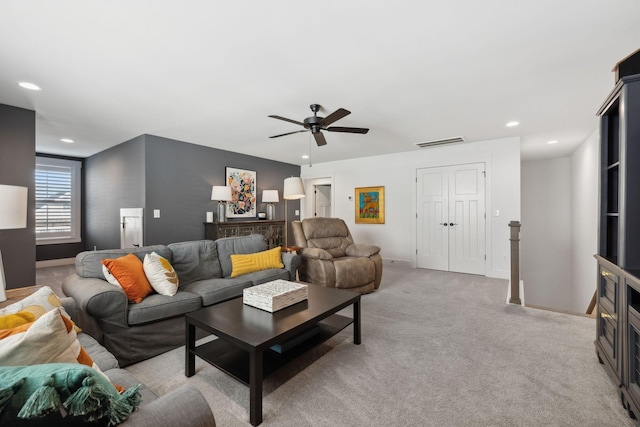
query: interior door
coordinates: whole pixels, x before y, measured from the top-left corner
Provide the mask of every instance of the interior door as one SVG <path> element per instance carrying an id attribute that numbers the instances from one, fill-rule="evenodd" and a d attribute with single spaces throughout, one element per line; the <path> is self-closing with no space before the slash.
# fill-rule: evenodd
<path id="1" fill-rule="evenodd" d="M 449 167 L 449 192 L 450 196 L 448 233 L 449 237 L 449 271 L 485 275 L 485 232 L 484 163 L 478 164 L 458 165 Z"/>
<path id="2" fill-rule="evenodd" d="M 316 217 L 331 217 L 331 185 L 315 185 L 315 206 L 314 213 Z"/>
<path id="3" fill-rule="evenodd" d="M 417 267 L 474 274 L 485 275 L 485 192 L 484 163 L 419 169 L 417 176 L 417 199 L 418 203 L 417 216 Z"/>
<path id="4" fill-rule="evenodd" d="M 423 169 L 419 170 L 417 183 L 418 201 L 418 222 L 417 226 L 418 238 L 417 267 L 424 268 L 448 271 L 449 267 L 448 210 L 449 201 L 448 182 L 448 167 Z"/>
<path id="5" fill-rule="evenodd" d="M 143 208 L 123 208 L 120 210 L 121 224 L 121 248 L 127 248 L 143 246 Z"/>

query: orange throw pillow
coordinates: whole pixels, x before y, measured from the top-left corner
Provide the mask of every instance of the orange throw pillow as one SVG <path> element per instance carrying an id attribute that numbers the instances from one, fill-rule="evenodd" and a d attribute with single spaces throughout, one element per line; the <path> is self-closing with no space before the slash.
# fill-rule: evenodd
<path id="1" fill-rule="evenodd" d="M 145 297 L 153 292 L 153 290 L 145 275 L 142 261 L 138 257 L 133 254 L 129 254 L 122 257 L 114 259 L 103 259 L 102 263 L 117 280 L 120 284 L 127 296 L 129 300 L 139 304 Z"/>

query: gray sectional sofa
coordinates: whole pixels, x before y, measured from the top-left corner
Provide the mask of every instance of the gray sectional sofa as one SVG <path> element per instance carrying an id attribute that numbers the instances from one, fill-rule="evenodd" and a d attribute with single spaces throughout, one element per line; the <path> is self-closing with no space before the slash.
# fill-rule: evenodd
<path id="1" fill-rule="evenodd" d="M 187 419 L 190 427 L 212 427 L 216 426 L 214 416 L 209 405 L 199 390 L 192 386 L 187 384 L 181 386 L 160 397 L 147 388 L 127 371 L 120 368 L 117 359 L 94 339 L 86 333 L 78 333 L 78 339 L 83 348 L 87 351 L 100 370 L 104 372 L 114 384 L 127 388 L 140 384 L 141 404 L 137 410 L 131 414 L 127 420 L 120 425 L 124 427 L 150 427 L 183 425 Z M 68 297 L 59 299 L 65 309 L 73 319 L 77 320 L 76 304 L 72 298 Z"/>
<path id="2" fill-rule="evenodd" d="M 197 309 L 240 296 L 245 288 L 277 279 L 295 280 L 296 271 L 300 264 L 300 257 L 294 253 L 282 252 L 282 262 L 286 268 L 263 270 L 231 278 L 231 255 L 256 253 L 268 249 L 263 235 L 255 234 L 250 236 L 232 237 L 215 240 L 202 240 L 133 248 L 81 252 L 75 257 L 76 273 L 64 279 L 62 289 L 65 295 L 73 298 L 77 306 L 79 326 L 114 354 L 122 367 L 154 356 L 185 344 L 184 314 Z M 148 296 L 139 304 L 130 303 L 122 289 L 107 282 L 103 275 L 101 260 L 107 258 L 117 258 L 132 252 L 143 261 L 144 255 L 154 251 L 172 264 L 180 281 L 178 292 L 173 296 L 154 294 Z"/>

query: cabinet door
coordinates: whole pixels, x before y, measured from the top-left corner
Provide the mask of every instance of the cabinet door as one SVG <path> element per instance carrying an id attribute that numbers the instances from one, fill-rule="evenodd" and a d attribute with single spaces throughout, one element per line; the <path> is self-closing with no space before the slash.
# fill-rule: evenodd
<path id="1" fill-rule="evenodd" d="M 619 283 L 618 276 L 611 271 L 601 265 L 599 268 L 598 301 L 597 336 L 597 341 L 602 352 L 599 354 L 603 362 L 608 363 L 615 372 L 618 375 L 620 371 L 619 360 L 619 323 L 618 300 Z"/>

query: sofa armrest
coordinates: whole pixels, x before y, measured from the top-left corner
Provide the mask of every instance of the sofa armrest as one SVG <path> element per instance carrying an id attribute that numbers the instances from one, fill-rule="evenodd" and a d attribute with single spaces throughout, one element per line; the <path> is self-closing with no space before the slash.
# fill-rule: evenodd
<path id="1" fill-rule="evenodd" d="M 295 253 L 285 252 L 281 254 L 282 261 L 286 269 L 289 273 L 289 280 L 295 280 L 297 271 L 301 263 L 301 257 Z"/>
<path id="2" fill-rule="evenodd" d="M 79 318 L 78 316 L 77 307 L 74 300 L 70 297 L 60 297 L 59 300 L 62 306 L 69 315 L 73 321 L 77 323 Z"/>
<path id="3" fill-rule="evenodd" d="M 359 244 L 352 244 L 346 247 L 345 252 L 347 256 L 356 257 L 369 257 L 376 254 L 380 253 L 380 247 L 375 245 Z"/>
<path id="4" fill-rule="evenodd" d="M 123 327 L 128 327 L 127 317 L 128 305 L 128 300 L 126 295 L 122 289 L 116 286 L 110 284 L 104 280 L 95 278 L 85 278 L 81 277 L 76 274 L 72 274 L 65 279 L 62 285 L 62 289 L 64 294 L 72 298 L 75 302 L 79 316 L 80 323 L 83 321 L 82 314 L 83 313 L 95 319 Z M 80 325 L 84 330 L 84 325 Z"/>
<path id="5" fill-rule="evenodd" d="M 207 402 L 199 390 L 190 385 L 186 384 L 146 404 L 141 405 L 138 410 L 131 414 L 127 420 L 121 424 L 124 427 L 173 427 L 187 424 L 191 427 L 212 427 L 216 425 L 214 416 Z"/>
<path id="6" fill-rule="evenodd" d="M 314 259 L 324 260 L 331 261 L 333 260 L 333 256 L 327 251 L 323 249 L 317 248 L 304 248 L 300 250 L 302 258 L 309 260 Z"/>

